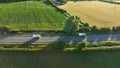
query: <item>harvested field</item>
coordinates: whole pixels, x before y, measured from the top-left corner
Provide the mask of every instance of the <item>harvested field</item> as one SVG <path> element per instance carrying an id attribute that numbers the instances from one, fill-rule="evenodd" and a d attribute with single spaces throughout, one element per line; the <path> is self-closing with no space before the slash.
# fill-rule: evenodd
<path id="1" fill-rule="evenodd" d="M 80 17 L 82 21 L 87 22 L 91 25 L 89 26 L 97 25 L 95 26 L 102 27 L 109 27 L 116 26 L 120 26 L 120 5 L 118 4 L 112 4 L 104 2 L 96 1 L 75 1 L 77 2 L 72 1 L 68 1 L 68 3 L 64 5 L 58 7 L 63 9 L 65 10 L 71 14 L 71 15 L 75 15 Z"/>

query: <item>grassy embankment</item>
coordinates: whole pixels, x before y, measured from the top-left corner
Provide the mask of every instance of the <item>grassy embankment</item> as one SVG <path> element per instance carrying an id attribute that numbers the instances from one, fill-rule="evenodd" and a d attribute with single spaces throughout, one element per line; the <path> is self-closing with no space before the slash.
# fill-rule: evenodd
<path id="1" fill-rule="evenodd" d="M 58 6 L 61 8 L 65 10 L 72 15 L 75 15 L 81 18 L 82 21 L 89 23 L 90 26 L 93 26 L 94 25 L 98 27 L 107 27 L 120 26 L 120 5 L 118 4 L 113 4 L 97 1 L 74 1 L 76 2 L 72 1 L 67 1 L 69 2 L 64 5 Z"/>
<path id="2" fill-rule="evenodd" d="M 57 51 L 51 47 L 53 46 L 51 45 L 30 45 L 32 44 L 26 45 L 9 45 L 11 44 L 5 45 L 0 45 L 0 57 L 1 59 L 0 64 L 0 68 L 41 68 L 39 67 L 46 68 L 79 68 L 79 67 L 86 68 L 119 68 L 120 66 L 120 62 L 119 58 L 120 54 L 120 42 L 118 41 L 114 42 L 99 42 L 89 43 L 89 45 L 92 44 L 92 46 L 88 46 L 88 44 L 87 43 L 87 47 L 83 48 L 81 52 L 81 50 L 75 50 L 76 44 L 72 44 L 70 41 L 69 46 L 67 43 L 67 47 L 72 48 L 74 49 L 67 51 L 61 52 Z M 69 49 L 65 49 L 63 50 L 67 50 Z M 11 51 L 13 52 L 10 52 Z"/>
<path id="3" fill-rule="evenodd" d="M 26 52 L 0 52 L 0 68 L 120 68 L 120 62 L 119 64 L 120 60 L 119 58 L 120 56 L 120 51 L 112 51 L 108 52 L 95 52 L 79 53 L 37 53 L 39 52 L 35 53 L 29 52 L 30 53 Z"/>
<path id="4" fill-rule="evenodd" d="M 0 3 L 0 26 L 8 26 L 6 27 L 11 28 L 15 30 L 62 30 L 64 26 L 64 22 L 66 21 L 67 17 L 60 11 L 59 11 L 55 8 L 49 4 L 41 1 L 20 1 L 20 2 L 4 3 Z"/>

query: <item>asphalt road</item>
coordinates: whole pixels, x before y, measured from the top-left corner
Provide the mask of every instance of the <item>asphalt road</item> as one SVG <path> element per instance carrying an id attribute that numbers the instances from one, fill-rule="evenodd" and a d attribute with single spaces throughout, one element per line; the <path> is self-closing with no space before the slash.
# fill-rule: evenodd
<path id="1" fill-rule="evenodd" d="M 0 36 L 0 44 L 9 43 L 13 43 L 14 44 L 19 43 L 24 44 L 28 43 L 26 44 L 37 43 L 51 43 L 62 40 L 68 42 L 72 40 L 73 42 L 77 42 L 85 40 L 90 41 L 99 41 L 114 40 L 120 40 L 120 34 L 116 34 L 108 35 L 110 34 L 107 34 L 103 35 L 89 35 L 85 37 L 73 36 L 66 36 L 52 37 L 42 37 L 39 39 L 33 39 L 31 35 L 31 37 L 29 36 L 23 36 L 25 37 L 21 36 Z"/>

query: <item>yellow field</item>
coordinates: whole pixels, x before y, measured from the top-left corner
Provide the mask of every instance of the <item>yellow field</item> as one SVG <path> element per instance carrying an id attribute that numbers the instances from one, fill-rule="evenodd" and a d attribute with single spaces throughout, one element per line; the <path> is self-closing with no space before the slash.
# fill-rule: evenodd
<path id="1" fill-rule="evenodd" d="M 120 5 L 116 4 L 112 4 L 98 1 L 75 1 L 77 2 L 72 1 L 68 1 L 68 3 L 64 5 L 58 7 L 63 9 L 65 10 L 72 15 L 75 15 L 80 17 L 83 22 L 86 22 L 90 24 L 90 26 L 97 25 L 95 26 L 102 27 L 109 27 L 116 26 L 120 26 Z"/>

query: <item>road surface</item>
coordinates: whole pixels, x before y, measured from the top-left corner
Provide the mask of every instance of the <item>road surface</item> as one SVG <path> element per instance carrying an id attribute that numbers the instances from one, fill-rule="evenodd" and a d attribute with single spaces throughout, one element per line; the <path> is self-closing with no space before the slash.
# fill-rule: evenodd
<path id="1" fill-rule="evenodd" d="M 114 40 L 120 40 L 120 34 L 114 34 L 110 35 L 106 34 L 107 35 L 89 35 L 85 37 L 71 36 L 66 36 L 52 37 L 42 37 L 39 39 L 33 39 L 31 35 L 31 37 L 29 36 L 23 36 L 25 37 L 21 36 L 0 36 L 0 44 L 8 43 L 19 44 L 17 43 L 25 44 L 40 43 L 51 43 L 62 40 L 68 42 L 70 41 L 77 42 L 85 40 L 90 41 L 99 41 Z"/>

